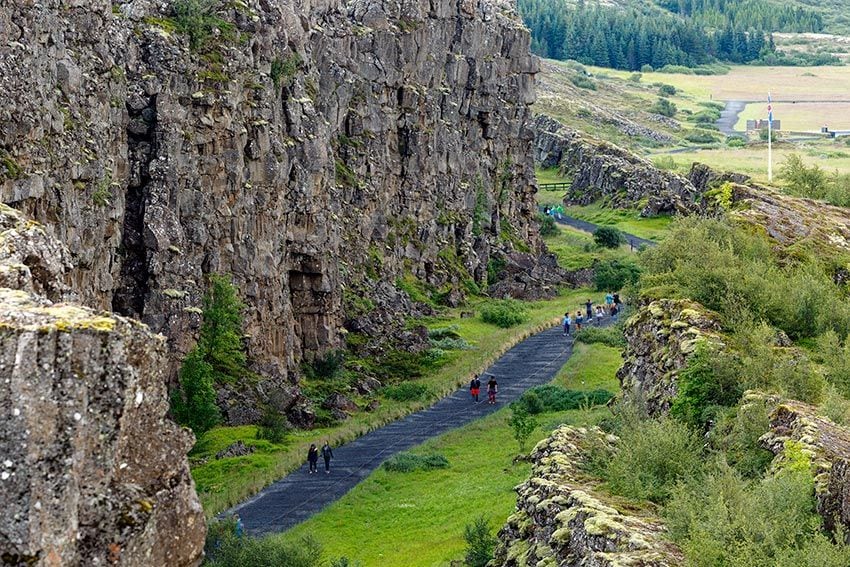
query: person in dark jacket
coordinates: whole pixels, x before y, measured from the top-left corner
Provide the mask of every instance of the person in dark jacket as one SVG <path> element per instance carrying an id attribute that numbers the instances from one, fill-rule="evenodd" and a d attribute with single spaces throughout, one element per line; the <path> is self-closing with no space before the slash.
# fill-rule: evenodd
<path id="1" fill-rule="evenodd" d="M 479 402 L 479 395 L 481 384 L 479 377 L 476 374 L 472 380 L 471 379 L 470 386 L 470 392 L 474 401 L 477 403 Z"/>
<path id="2" fill-rule="evenodd" d="M 489 380 L 487 384 L 488 388 L 488 404 L 496 404 L 496 395 L 498 391 L 498 385 L 495 376 L 491 375 Z"/>
<path id="3" fill-rule="evenodd" d="M 317 464 L 318 460 L 319 452 L 315 444 L 311 444 L 308 453 L 309 474 L 317 473 Z"/>
<path id="4" fill-rule="evenodd" d="M 329 444 L 326 440 L 321 450 L 325 465 L 325 470 L 326 474 L 330 474 L 330 462 L 333 457 L 333 453 Z"/>

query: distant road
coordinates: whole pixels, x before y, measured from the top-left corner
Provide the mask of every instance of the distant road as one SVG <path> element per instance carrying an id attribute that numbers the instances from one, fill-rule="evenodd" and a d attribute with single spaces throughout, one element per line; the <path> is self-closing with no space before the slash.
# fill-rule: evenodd
<path id="1" fill-rule="evenodd" d="M 724 110 L 722 111 L 720 117 L 716 122 L 718 129 L 727 136 L 742 132 L 735 131 L 734 127 L 737 122 L 740 112 L 744 110 L 749 101 L 726 101 Z"/>

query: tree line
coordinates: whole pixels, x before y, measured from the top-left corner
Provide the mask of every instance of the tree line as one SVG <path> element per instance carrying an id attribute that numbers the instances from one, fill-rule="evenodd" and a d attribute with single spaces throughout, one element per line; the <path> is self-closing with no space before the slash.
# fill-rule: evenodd
<path id="1" fill-rule="evenodd" d="M 745 63 L 757 60 L 776 50 L 771 37 L 762 27 L 745 26 L 734 18 L 727 18 L 722 27 L 708 28 L 702 21 L 661 12 L 656 9 L 640 10 L 633 8 L 620 10 L 587 5 L 581 0 L 577 6 L 569 7 L 561 0 L 519 0 L 518 5 L 524 20 L 532 34 L 532 51 L 544 57 L 564 60 L 573 59 L 586 64 L 630 70 L 638 70 L 647 65 L 657 68 L 672 65 L 694 67 L 718 60 L 735 63 Z M 681 0 L 681 7 L 677 0 L 676 9 L 693 10 L 724 9 L 728 11 L 733 4 L 730 0 Z M 748 0 L 738 5 L 752 9 L 753 5 L 768 6 L 763 0 Z M 745 23 L 758 20 L 748 17 L 741 18 Z M 739 15 L 750 13 L 742 10 Z"/>
<path id="2" fill-rule="evenodd" d="M 824 26 L 821 14 L 808 8 L 776 3 L 765 0 L 654 0 L 658 5 L 673 13 L 692 19 L 696 23 L 706 28 L 721 29 L 729 27 L 737 29 L 756 29 L 771 32 L 821 32 Z"/>

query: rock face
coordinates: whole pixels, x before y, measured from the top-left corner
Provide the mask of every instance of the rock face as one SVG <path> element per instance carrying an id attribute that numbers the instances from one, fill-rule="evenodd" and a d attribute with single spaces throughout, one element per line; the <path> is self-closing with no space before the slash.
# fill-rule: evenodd
<path id="1" fill-rule="evenodd" d="M 623 366 L 616 372 L 625 396 L 635 398 L 644 403 L 650 415 L 666 414 L 677 392 L 677 373 L 684 368 L 700 340 L 720 343 L 718 318 L 698 304 L 687 300 L 662 299 L 641 307 L 627 323 L 624 330 L 627 345 L 623 355 L 625 359 Z"/>
<path id="2" fill-rule="evenodd" d="M 0 526 L 0 557 L 5 565 L 195 565 L 201 558 L 205 533 L 204 519 L 185 456 L 194 439 L 167 418 L 165 341 L 135 321 L 67 303 L 53 303 L 44 296 L 60 297 L 68 253 L 37 223 L 27 221 L 7 207 L 0 207 L 0 269 L 5 287 L 0 288 L 0 454 L 0 506 L 4 511 Z"/>
<path id="3" fill-rule="evenodd" d="M 538 252 L 532 161 L 526 150 L 533 134 L 526 126 L 538 63 L 529 53 L 530 37 L 507 0 L 436 0 L 432 2 L 374 0 L 216 3 L 210 38 L 204 39 L 199 28 L 185 29 L 168 2 L 141 0 L 22 3 L 16 0 L 0 0 L 0 89 L 12 103 L 0 107 L 0 199 L 43 223 L 70 250 L 67 282 L 85 304 L 137 318 L 166 335 L 173 362 L 192 347 L 199 323 L 198 311 L 208 273 L 230 273 L 249 307 L 245 332 L 254 369 L 284 387 L 306 354 L 339 347 L 345 293 L 367 280 L 391 282 L 406 274 L 441 288 L 459 287 L 465 277 L 483 284 L 491 249 L 511 250 L 511 241 L 522 241 Z"/>
<path id="4" fill-rule="evenodd" d="M 795 400 L 778 401 L 770 421 L 770 431 L 761 437 L 760 442 L 777 456 L 777 460 L 782 461 L 788 442 L 797 443 L 806 455 L 811 456 L 818 512 L 823 518 L 826 528 L 833 532 L 840 524 L 846 538 L 850 527 L 850 430 L 834 423 L 827 418 L 817 415 L 817 408 Z"/>
<path id="5" fill-rule="evenodd" d="M 647 161 L 628 151 L 608 143 L 593 140 L 562 125 L 556 120 L 544 115 L 538 115 L 533 119 L 534 137 L 534 161 L 544 167 L 558 166 L 564 176 L 572 179 L 571 186 L 564 199 L 564 203 L 570 205 L 586 205 L 603 198 L 612 208 L 640 206 L 643 215 L 650 216 L 662 213 L 688 213 L 699 209 L 697 198 L 699 194 L 695 187 L 684 177 L 658 169 Z"/>
<path id="6" fill-rule="evenodd" d="M 621 510 L 597 489 L 597 485 L 581 468 L 585 456 L 583 445 L 589 443 L 613 445 L 618 438 L 605 434 L 597 428 L 588 429 L 563 426 L 536 446 L 531 456 L 533 463 L 531 478 L 516 489 L 518 494 L 517 509 L 499 533 L 499 542 L 492 565 L 511 567 L 577 567 L 581 566 L 610 567 L 626 565 L 639 565 L 645 567 L 664 567 L 684 564 L 683 556 L 675 546 L 665 540 L 666 529 L 658 519 L 644 512 L 639 516 Z"/>

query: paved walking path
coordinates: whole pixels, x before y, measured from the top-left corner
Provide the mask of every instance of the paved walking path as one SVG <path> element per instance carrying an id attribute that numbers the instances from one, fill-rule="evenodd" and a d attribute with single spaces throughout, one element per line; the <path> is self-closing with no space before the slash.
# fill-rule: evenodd
<path id="1" fill-rule="evenodd" d="M 375 430 L 345 445 L 335 448 L 330 474 L 325 474 L 323 461 L 319 461 L 319 473 L 310 475 L 306 465 L 271 485 L 254 497 L 223 514 L 228 515 L 238 512 L 249 534 L 258 535 L 284 531 L 307 519 L 341 497 L 380 466 L 382 462 L 399 451 L 403 451 L 450 430 L 460 427 L 489 414 L 517 399 L 527 389 L 550 382 L 572 353 L 572 339 L 564 337 L 560 325 L 541 332 L 517 344 L 487 369 L 487 373 L 495 375 L 499 384 L 498 404 L 490 406 L 486 400 L 486 379 L 482 379 L 481 403 L 475 404 L 465 386 L 432 406 Z M 575 310 L 576 305 L 566 305 L 563 309 Z M 611 322 L 607 316 L 604 325 Z"/>
<path id="2" fill-rule="evenodd" d="M 557 223 L 566 225 L 587 232 L 592 233 L 603 226 L 562 214 L 553 217 Z M 627 233 L 621 231 L 627 241 L 631 243 L 635 249 L 643 245 L 648 246 L 656 246 L 656 242 Z"/>

